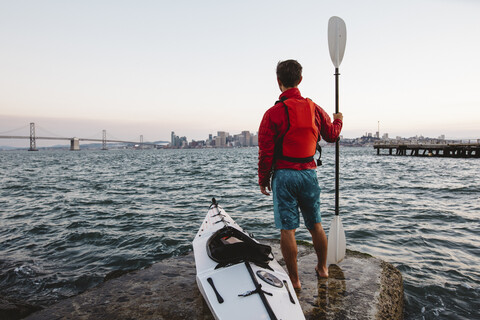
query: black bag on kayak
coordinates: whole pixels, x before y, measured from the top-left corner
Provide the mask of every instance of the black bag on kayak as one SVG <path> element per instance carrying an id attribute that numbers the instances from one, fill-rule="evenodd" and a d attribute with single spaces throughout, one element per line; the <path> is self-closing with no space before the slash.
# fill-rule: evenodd
<path id="1" fill-rule="evenodd" d="M 215 269 L 247 261 L 254 263 L 262 267 L 272 269 L 267 265 L 273 258 L 272 250 L 270 246 L 261 244 L 257 242 L 244 233 L 237 229 L 229 226 L 225 226 L 212 235 L 207 242 L 207 253 L 211 259 L 219 263 Z"/>

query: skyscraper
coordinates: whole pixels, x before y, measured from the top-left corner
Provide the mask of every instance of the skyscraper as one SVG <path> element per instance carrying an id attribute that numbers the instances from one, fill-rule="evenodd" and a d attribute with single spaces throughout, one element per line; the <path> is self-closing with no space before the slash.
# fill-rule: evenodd
<path id="1" fill-rule="evenodd" d="M 220 131 L 217 132 L 216 142 L 216 146 L 219 147 L 226 147 L 227 145 L 227 136 L 229 135 L 228 132 Z"/>
<path id="2" fill-rule="evenodd" d="M 244 140 L 242 141 L 242 145 L 247 147 L 252 145 L 251 134 L 249 131 L 242 131 L 242 135 Z"/>

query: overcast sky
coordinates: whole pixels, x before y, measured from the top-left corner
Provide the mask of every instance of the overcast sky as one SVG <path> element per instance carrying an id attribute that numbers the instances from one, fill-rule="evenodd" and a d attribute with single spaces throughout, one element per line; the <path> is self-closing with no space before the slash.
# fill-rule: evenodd
<path id="1" fill-rule="evenodd" d="M 28 124 L 35 121 L 38 135 L 54 135 L 100 138 L 104 128 L 108 136 L 122 139 L 169 140 L 171 131 L 191 139 L 205 139 L 210 132 L 225 131 L 235 134 L 243 130 L 257 131 L 263 114 L 277 99 L 280 92 L 276 84 L 275 67 L 279 60 L 296 59 L 304 66 L 303 81 L 299 88 L 305 97 L 310 97 L 330 114 L 334 112 L 334 68 L 329 56 L 327 38 L 328 19 L 334 15 L 342 17 L 347 24 L 347 45 L 340 71 L 340 110 L 344 115 L 343 137 L 358 137 L 367 132 L 376 132 L 379 120 L 381 134 L 387 132 L 391 137 L 420 135 L 435 137 L 445 134 L 447 138 L 480 138 L 480 0 L 449 0 L 283 1 L 279 0 L 205 1 L 100 1 L 0 0 L 0 134 L 29 134 Z M 0 145 L 10 145 L 4 138 Z"/>

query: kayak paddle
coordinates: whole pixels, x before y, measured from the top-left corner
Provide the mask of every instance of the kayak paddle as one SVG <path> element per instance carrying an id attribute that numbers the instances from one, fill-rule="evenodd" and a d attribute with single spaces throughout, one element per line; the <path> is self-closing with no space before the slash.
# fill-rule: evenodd
<path id="1" fill-rule="evenodd" d="M 329 231 L 327 258 L 327 264 L 335 264 L 340 262 L 345 257 L 346 249 L 346 241 L 345 234 L 339 213 L 339 137 L 336 142 L 335 155 L 335 215 Z M 328 26 L 328 42 L 331 59 L 335 67 L 335 112 L 339 113 L 339 96 L 338 92 L 339 66 L 342 61 L 346 44 L 346 26 L 344 21 L 338 17 L 334 16 L 329 19 Z"/>

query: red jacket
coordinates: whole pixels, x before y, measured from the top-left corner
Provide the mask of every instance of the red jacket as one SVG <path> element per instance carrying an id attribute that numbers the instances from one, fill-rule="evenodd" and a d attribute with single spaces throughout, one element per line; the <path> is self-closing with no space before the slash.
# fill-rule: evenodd
<path id="1" fill-rule="evenodd" d="M 258 167 L 259 185 L 266 186 L 270 185 L 270 180 L 273 170 L 280 169 L 291 169 L 298 170 L 315 169 L 316 165 L 315 161 L 304 163 L 291 162 L 280 159 L 274 159 L 274 153 L 275 145 L 286 132 L 288 124 L 287 116 L 283 102 L 277 102 L 274 106 L 267 110 L 260 125 L 259 132 L 259 158 Z M 315 122 L 320 131 L 321 137 L 328 142 L 335 142 L 339 135 L 343 125 L 341 120 L 337 119 L 332 122 L 328 114 L 320 106 L 316 105 Z M 284 98 L 304 99 L 297 88 L 292 88 L 280 94 L 280 99 Z"/>

